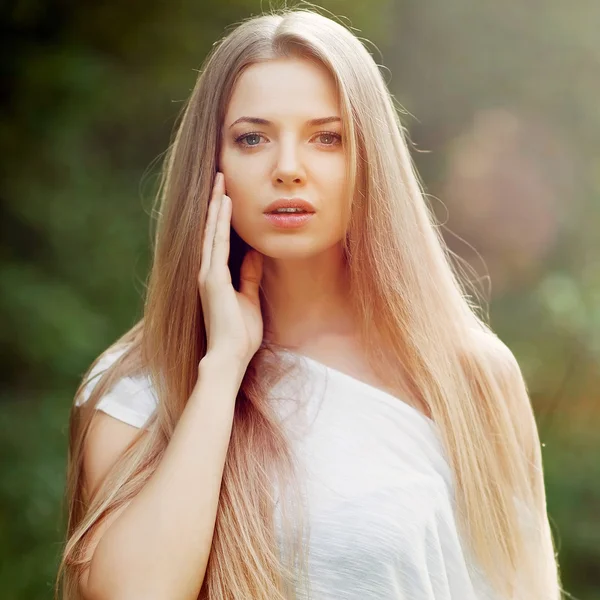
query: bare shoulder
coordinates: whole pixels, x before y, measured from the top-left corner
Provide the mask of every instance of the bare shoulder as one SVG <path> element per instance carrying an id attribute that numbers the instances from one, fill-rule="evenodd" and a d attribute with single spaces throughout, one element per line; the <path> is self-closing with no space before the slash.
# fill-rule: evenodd
<path id="1" fill-rule="evenodd" d="M 472 338 L 474 345 L 474 351 L 485 357 L 501 373 L 505 372 L 507 373 L 512 370 L 520 370 L 518 363 L 512 351 L 495 333 L 479 330 L 472 330 Z"/>
<path id="2" fill-rule="evenodd" d="M 511 387 L 513 392 L 510 396 L 514 397 L 517 390 L 520 396 L 527 395 L 526 384 L 519 364 L 514 354 L 508 346 L 498 336 L 493 333 L 474 329 L 472 339 L 473 344 L 471 350 L 479 359 L 483 359 L 488 365 L 498 384 L 504 388 Z M 527 406 L 529 404 L 529 400 L 527 396 Z"/>
<path id="3" fill-rule="evenodd" d="M 476 351 L 488 364 L 516 427 L 519 431 L 524 446 L 530 456 L 536 453 L 539 442 L 539 435 L 533 409 L 525 380 L 519 364 L 515 356 L 508 346 L 498 337 L 494 334 L 476 330 L 474 336 Z"/>

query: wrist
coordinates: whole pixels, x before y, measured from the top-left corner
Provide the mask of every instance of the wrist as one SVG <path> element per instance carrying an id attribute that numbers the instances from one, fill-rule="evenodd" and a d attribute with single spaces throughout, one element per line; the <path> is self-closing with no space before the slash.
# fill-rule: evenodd
<path id="1" fill-rule="evenodd" d="M 232 376 L 239 380 L 240 385 L 248 365 L 242 361 L 224 353 L 215 351 L 210 351 L 200 360 L 199 367 L 199 374 L 208 372 L 213 373 L 217 372 L 228 376 Z"/>

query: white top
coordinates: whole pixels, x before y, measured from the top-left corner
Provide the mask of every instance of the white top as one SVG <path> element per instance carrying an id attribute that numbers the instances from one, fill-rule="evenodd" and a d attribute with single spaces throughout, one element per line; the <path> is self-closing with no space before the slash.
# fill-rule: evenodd
<path id="1" fill-rule="evenodd" d="M 440 441 L 436 424 L 416 409 L 390 394 L 312 359 L 286 352 L 291 357 L 302 360 L 302 376 L 295 380 L 284 378 L 272 389 L 272 399 L 288 431 L 293 452 L 304 475 L 302 479 L 308 511 L 308 575 L 312 600 L 487 600 L 496 599 L 467 557 L 456 529 L 453 478 Z M 123 378 L 101 400 L 97 408 L 131 425 L 142 427 L 156 406 L 156 399 L 147 378 Z M 97 365 L 96 372 L 103 370 L 119 355 L 115 353 Z M 274 518 L 279 532 L 280 513 L 278 509 Z M 92 382 L 84 395 L 86 401 L 92 386 Z M 299 598 L 309 598 L 301 590 Z"/>
<path id="2" fill-rule="evenodd" d="M 96 408 L 117 419 L 135 427 L 142 428 L 157 406 L 157 399 L 149 378 L 137 376 L 139 377 L 125 377 L 118 381 L 99 401 Z M 91 379 L 76 402 L 77 407 L 88 400 L 92 391 L 102 374 L 128 349 L 124 347 L 105 355 L 93 369 L 90 375 Z"/>

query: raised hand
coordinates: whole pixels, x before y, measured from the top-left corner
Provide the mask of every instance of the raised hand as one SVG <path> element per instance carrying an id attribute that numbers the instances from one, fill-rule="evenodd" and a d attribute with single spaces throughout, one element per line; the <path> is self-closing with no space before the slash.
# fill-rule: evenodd
<path id="1" fill-rule="evenodd" d="M 242 263 L 240 277 L 240 292 L 236 291 L 233 286 L 228 264 L 230 248 L 231 199 L 225 194 L 224 177 L 222 173 L 217 173 L 209 206 L 203 241 L 201 266 L 198 278 L 199 291 L 207 336 L 207 353 L 218 353 L 233 359 L 241 361 L 247 365 L 260 346 L 263 335 L 263 323 L 259 295 L 259 287 L 262 275 L 263 255 L 252 248 L 245 256 Z"/>

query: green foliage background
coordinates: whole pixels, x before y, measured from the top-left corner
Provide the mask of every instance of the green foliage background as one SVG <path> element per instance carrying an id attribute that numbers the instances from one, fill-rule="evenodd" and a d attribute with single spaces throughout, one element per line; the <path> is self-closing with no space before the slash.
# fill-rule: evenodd
<path id="1" fill-rule="evenodd" d="M 204 55 L 231 24 L 270 6 L 253 0 L 163 2 L 158 0 L 88 3 L 25 0 L 1 5 L 3 87 L 0 116 L 0 306 L 4 317 L 0 335 L 2 385 L 0 399 L 0 595 L 8 600 L 50 599 L 64 529 L 61 517 L 68 411 L 79 378 L 96 355 L 139 318 L 149 259 L 149 217 L 158 166 L 177 113 L 192 87 Z M 600 223 L 600 39 L 597 34 L 600 4 L 591 0 L 518 4 L 390 0 L 320 2 L 321 6 L 349 19 L 359 35 L 375 42 L 370 47 L 405 115 L 414 157 L 437 215 L 446 223 L 448 245 L 471 265 L 489 297 L 491 323 L 517 355 L 529 385 L 543 442 L 549 510 L 558 540 L 565 588 L 581 600 L 600 600 L 600 440 L 597 433 L 600 384 L 600 280 L 598 230 Z"/>

